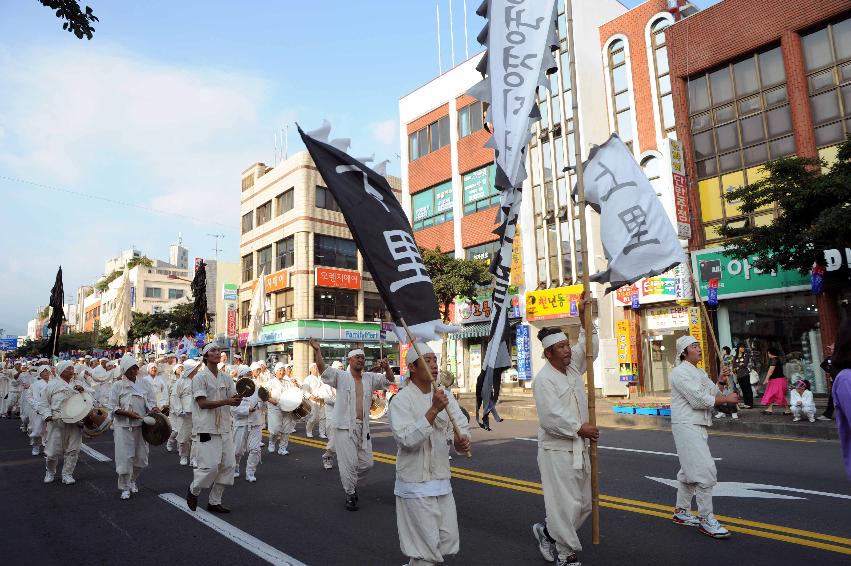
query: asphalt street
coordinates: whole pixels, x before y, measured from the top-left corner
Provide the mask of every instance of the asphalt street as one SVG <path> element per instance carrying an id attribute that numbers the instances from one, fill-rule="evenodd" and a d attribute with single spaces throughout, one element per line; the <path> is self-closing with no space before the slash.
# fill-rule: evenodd
<path id="1" fill-rule="evenodd" d="M 376 462 L 365 487 L 360 489 L 361 511 L 346 512 L 338 472 L 321 469 L 321 441 L 303 437 L 303 424 L 291 441 L 289 457 L 264 452 L 256 483 L 250 485 L 241 477 L 225 493 L 224 502 L 234 512 L 221 517 L 204 512 L 206 493 L 194 515 L 181 507 L 192 469 L 178 466 L 177 456 L 160 447 L 151 448 L 150 464 L 139 480 L 141 492 L 127 501 L 119 500 L 113 461 L 114 448 L 110 433 L 84 443 L 95 452 L 81 454 L 73 486 L 43 484 L 43 458 L 32 456 L 17 421 L 1 420 L 0 425 L 0 537 L 3 565 L 117 564 L 142 561 L 169 564 L 227 564 L 400 565 L 406 561 L 399 550 L 393 493 L 395 444 L 385 423 L 372 424 Z M 669 519 L 676 489 L 664 481 L 675 480 L 678 464 L 670 431 L 603 429 L 600 442 L 601 544 L 591 545 L 590 521 L 581 531 L 583 565 L 630 565 L 805 564 L 851 564 L 851 483 L 844 475 L 838 443 L 720 434 L 709 439 L 720 475 L 715 500 L 715 512 L 734 534 L 729 540 L 717 541 L 699 534 L 696 529 L 674 525 Z M 504 421 L 491 432 L 475 430 L 472 460 L 457 456 L 453 461 L 453 484 L 461 533 L 461 552 L 446 565 L 545 565 L 530 534 L 532 523 L 543 519 L 543 501 L 536 461 L 535 421 Z"/>

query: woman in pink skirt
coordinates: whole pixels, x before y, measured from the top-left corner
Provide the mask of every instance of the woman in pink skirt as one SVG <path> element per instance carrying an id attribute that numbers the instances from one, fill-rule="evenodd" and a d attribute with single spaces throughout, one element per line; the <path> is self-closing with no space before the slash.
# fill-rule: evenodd
<path id="1" fill-rule="evenodd" d="M 765 390 L 761 402 L 763 406 L 767 405 L 769 407 L 761 412 L 764 414 L 773 414 L 773 405 L 777 404 L 787 409 L 786 394 L 788 387 L 779 350 L 774 347 L 769 347 L 767 353 L 769 358 L 767 371 L 765 381 Z M 786 409 L 783 414 L 792 414 Z"/>

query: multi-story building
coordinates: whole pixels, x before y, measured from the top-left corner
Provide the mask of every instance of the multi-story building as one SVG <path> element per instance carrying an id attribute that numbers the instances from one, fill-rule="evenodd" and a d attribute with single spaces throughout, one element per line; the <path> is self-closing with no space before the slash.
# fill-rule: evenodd
<path id="1" fill-rule="evenodd" d="M 81 285 L 76 292 L 76 303 L 78 306 L 78 315 L 76 318 L 75 324 L 73 327 L 73 331 L 78 332 L 83 332 L 85 324 L 84 307 L 85 299 L 96 291 L 92 285 Z"/>
<path id="2" fill-rule="evenodd" d="M 563 169 L 574 164 L 574 132 L 577 121 L 581 130 L 584 156 L 591 144 L 605 142 L 610 132 L 605 101 L 607 90 L 600 56 L 598 27 L 627 11 L 615 0 L 573 3 L 577 74 L 577 85 L 571 84 L 568 68 L 565 3 L 558 2 L 558 24 L 562 43 L 557 54 L 558 72 L 550 76 L 550 91 L 539 100 L 543 121 L 534 125 L 527 163 L 529 177 L 524 184 L 520 221 L 520 248 L 514 282 L 518 293 L 511 331 L 514 337 L 532 335 L 542 326 L 564 326 L 575 338 L 579 327 L 568 300 L 542 317 L 525 315 L 521 304 L 551 296 L 568 297 L 576 291 L 568 287 L 580 279 L 578 240 L 578 213 L 567 195 L 575 177 Z M 464 93 L 482 77 L 475 70 L 479 54 L 401 98 L 403 205 L 410 216 L 418 244 L 452 253 L 457 257 L 489 259 L 496 248 L 495 221 L 499 196 L 494 186 L 493 152 L 482 147 L 490 134 L 483 130 L 482 104 Z M 461 305 L 458 314 L 464 328 L 450 340 L 448 364 L 455 370 L 462 388 L 471 389 L 479 372 L 489 333 L 485 314 Z M 614 321 L 611 303 L 595 285 L 594 296 L 599 298 L 598 305 L 602 350 L 595 367 L 595 385 L 608 393 L 622 393 L 613 336 Z M 589 212 L 591 272 L 603 269 L 599 239 L 599 221 Z M 519 376 L 529 378 L 541 367 L 541 349 L 537 340 L 516 340 L 532 363 L 531 371 Z M 579 103 L 580 120 L 572 119 L 572 100 L 575 95 Z"/>
<path id="3" fill-rule="evenodd" d="M 250 345 L 253 359 L 279 359 L 293 362 L 297 375 L 304 376 L 313 357 L 307 340 L 312 337 L 320 339 L 325 360 L 344 360 L 347 352 L 355 347 L 364 348 L 369 365 L 382 355 L 397 354 L 390 346 L 395 340 L 392 335 L 382 340 L 380 321 L 385 320 L 385 308 L 370 275 L 364 271 L 363 262 L 336 202 L 324 183 L 308 153 L 304 151 L 290 157 L 273 168 L 261 163 L 254 164 L 242 173 L 240 262 L 241 272 L 239 292 L 240 347 L 246 346 L 252 296 L 259 277 L 265 276 L 265 325 L 259 339 Z M 391 187 L 399 193 L 399 178 L 388 177 Z"/>
<path id="4" fill-rule="evenodd" d="M 717 327 L 722 346 L 746 342 L 762 356 L 770 345 L 802 360 L 803 375 L 812 380 L 816 393 L 825 391 L 824 377 L 819 367 L 824 346 L 833 342 L 837 330 L 839 302 L 849 300 L 849 288 L 834 289 L 814 297 L 808 279 L 795 272 L 758 273 L 747 261 L 734 260 L 723 254 L 725 242 L 717 230 L 721 225 L 766 224 L 777 218 L 777 207 L 771 204 L 752 214 L 743 214 L 736 203 L 723 198 L 729 190 L 763 179 L 762 165 L 770 160 L 791 155 L 834 161 L 837 144 L 851 133 L 851 6 L 847 0 L 827 0 L 798 4 L 780 0 L 726 0 L 672 25 L 664 32 L 670 61 L 670 78 L 678 138 L 682 141 L 691 202 L 692 262 L 703 296 L 710 278 L 719 277 Z"/>
<path id="5" fill-rule="evenodd" d="M 206 265 L 207 303 L 209 312 L 214 313 L 214 317 L 210 332 L 217 336 L 226 336 L 236 342 L 239 327 L 238 316 L 238 295 L 240 276 L 241 275 L 239 262 L 229 262 L 212 259 L 203 259 Z"/>
<path id="6" fill-rule="evenodd" d="M 83 332 L 91 332 L 100 329 L 100 318 L 101 304 L 100 293 L 94 292 L 84 298 L 83 307 Z"/>

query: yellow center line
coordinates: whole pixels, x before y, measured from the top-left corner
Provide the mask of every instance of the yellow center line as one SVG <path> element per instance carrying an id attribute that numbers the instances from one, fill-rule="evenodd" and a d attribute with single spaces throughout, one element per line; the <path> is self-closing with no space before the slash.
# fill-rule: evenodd
<path id="1" fill-rule="evenodd" d="M 721 515 L 715 515 L 718 519 L 728 524 L 728 529 L 731 531 L 845 554 L 851 554 L 851 538 L 837 536 Z M 463 468 L 451 467 L 450 470 L 454 478 L 536 495 L 543 495 L 542 484 Z M 672 506 L 636 500 L 616 497 L 600 494 L 601 507 L 623 510 L 661 518 L 670 519 L 672 511 Z M 326 443 L 321 441 L 298 436 L 291 436 L 289 441 L 315 448 L 325 448 Z M 376 461 L 392 465 L 396 463 L 395 455 L 378 452 L 373 452 L 373 456 Z M 827 541 L 847 546 L 841 546 L 818 541 Z M 807 540 L 803 537 L 816 540 Z"/>

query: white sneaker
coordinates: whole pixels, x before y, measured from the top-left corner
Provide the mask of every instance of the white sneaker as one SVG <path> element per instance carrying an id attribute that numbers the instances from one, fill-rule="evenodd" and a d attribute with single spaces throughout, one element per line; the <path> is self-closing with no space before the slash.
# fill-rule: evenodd
<path id="1" fill-rule="evenodd" d="M 700 522 L 698 518 L 693 515 L 688 509 L 677 508 L 671 520 L 676 524 L 688 526 L 699 526 Z"/>
<path id="2" fill-rule="evenodd" d="M 714 418 L 719 419 L 721 419 L 725 417 L 726 416 L 725 413 L 721 412 L 718 412 L 714 417 Z"/>
<path id="3" fill-rule="evenodd" d="M 135 481 L 132 481 L 130 485 L 130 489 L 131 493 L 135 493 L 134 494 L 139 492 L 139 490 Z"/>
<path id="4" fill-rule="evenodd" d="M 274 443 L 270 442 L 268 446 L 268 452 L 270 453 L 274 453 L 276 450 L 276 446 Z"/>
<path id="5" fill-rule="evenodd" d="M 738 413 L 732 413 L 731 416 L 734 420 L 739 418 Z"/>
<path id="6" fill-rule="evenodd" d="M 234 476 L 232 477 L 236 478 L 240 477 L 240 471 L 239 467 L 236 467 L 234 471 Z"/>
<path id="7" fill-rule="evenodd" d="M 173 443 L 169 441 L 170 442 L 167 442 L 166 448 L 167 452 L 173 452 L 175 447 Z"/>
<path id="8" fill-rule="evenodd" d="M 306 435 L 307 438 L 313 438 L 314 436 L 312 432 L 307 432 Z"/>
<path id="9" fill-rule="evenodd" d="M 40 448 L 37 446 L 33 446 L 31 454 L 34 456 L 38 456 L 40 453 Z"/>
<path id="10" fill-rule="evenodd" d="M 121 493 L 120 497 L 122 500 L 126 500 L 130 499 L 131 495 L 131 494 L 130 490 L 123 490 Z"/>
<path id="11" fill-rule="evenodd" d="M 185 466 L 188 465 L 188 458 L 186 457 L 181 457 L 179 462 L 181 466 Z"/>
<path id="12" fill-rule="evenodd" d="M 801 421 L 801 418 L 799 417 L 795 417 L 794 419 L 793 417 L 793 422 L 797 422 Z"/>
<path id="13" fill-rule="evenodd" d="M 255 476 L 252 474 L 250 474 L 246 473 L 245 480 L 250 483 L 253 483 L 257 481 Z"/>
<path id="14" fill-rule="evenodd" d="M 190 462 L 191 467 L 196 468 L 198 467 L 197 460 L 196 458 L 192 458 Z"/>
<path id="15" fill-rule="evenodd" d="M 284 456 L 289 454 L 288 450 L 285 449 L 287 448 L 281 447 L 280 446 L 277 452 L 280 455 L 284 455 Z"/>
<path id="16" fill-rule="evenodd" d="M 322 459 L 324 469 L 328 470 L 333 469 L 333 458 L 330 456 L 323 456 Z"/>
<path id="17" fill-rule="evenodd" d="M 532 526 L 533 535 L 538 543 L 539 549 L 544 559 L 548 562 L 554 562 L 556 555 L 556 544 L 546 536 L 544 524 L 536 523 Z"/>
<path id="18" fill-rule="evenodd" d="M 72 476 L 68 475 L 63 475 L 62 478 L 62 483 L 66 485 L 72 485 L 76 483 L 75 479 Z"/>
<path id="19" fill-rule="evenodd" d="M 44 479 L 44 483 L 50 483 L 54 481 L 55 479 L 55 474 L 48 471 L 46 471 Z"/>
<path id="20" fill-rule="evenodd" d="M 832 421 L 833 419 L 829 417 L 827 417 L 823 415 L 819 415 L 817 418 L 818 421 Z"/>
<path id="21" fill-rule="evenodd" d="M 321 439 L 326 439 L 328 438 L 326 434 L 322 433 L 320 433 L 319 436 Z"/>
<path id="22" fill-rule="evenodd" d="M 816 422 L 816 419 L 813 417 L 809 417 L 808 419 L 810 423 L 812 423 Z"/>
<path id="23" fill-rule="evenodd" d="M 730 537 L 730 532 L 720 524 L 714 516 L 714 514 L 710 514 L 704 518 L 700 518 L 700 524 L 699 528 L 700 532 L 714 538 L 722 539 Z"/>

